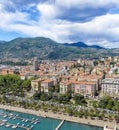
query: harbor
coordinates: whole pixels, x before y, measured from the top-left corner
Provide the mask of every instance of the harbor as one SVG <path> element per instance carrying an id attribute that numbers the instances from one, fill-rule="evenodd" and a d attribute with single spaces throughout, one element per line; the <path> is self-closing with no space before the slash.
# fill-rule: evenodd
<path id="1" fill-rule="evenodd" d="M 44 126 L 47 127 L 45 124 L 50 121 L 50 125 L 52 124 L 51 128 L 52 127 L 54 130 L 57 127 L 60 122 L 60 120 L 56 120 L 54 121 L 53 119 L 49 119 L 49 117 L 47 120 L 46 116 L 44 117 L 40 117 L 33 115 L 31 115 L 23 113 L 15 112 L 7 110 L 0 110 L 0 130 L 14 130 L 12 129 L 21 130 L 36 130 L 40 128 L 43 129 Z"/>
<path id="2" fill-rule="evenodd" d="M 47 117 L 46 116 L 42 117 L 37 116 L 24 113 L 12 111 L 6 110 L 0 110 L 0 130 L 11 130 L 15 129 L 16 130 L 68 130 L 66 129 L 75 130 L 79 129 L 82 130 L 102 130 L 102 128 L 101 127 L 91 126 L 83 124 L 76 123 L 70 122 L 69 122 L 65 120 L 56 119 Z"/>

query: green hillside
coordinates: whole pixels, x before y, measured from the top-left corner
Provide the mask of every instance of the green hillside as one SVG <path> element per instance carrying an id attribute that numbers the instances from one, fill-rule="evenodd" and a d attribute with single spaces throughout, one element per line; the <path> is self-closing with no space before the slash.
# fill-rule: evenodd
<path id="1" fill-rule="evenodd" d="M 10 57 L 14 58 L 25 59 L 29 59 L 37 56 L 40 59 L 76 59 L 81 57 L 88 58 L 93 58 L 104 57 L 108 55 L 113 55 L 110 50 L 103 49 L 89 48 L 82 48 L 84 47 L 79 48 L 74 46 L 65 46 L 64 44 L 60 44 L 48 38 L 41 37 L 38 37 L 34 38 L 18 38 L 8 42 L 4 42 L 0 43 L 0 58 L 4 58 L 5 57 L 10 58 Z"/>

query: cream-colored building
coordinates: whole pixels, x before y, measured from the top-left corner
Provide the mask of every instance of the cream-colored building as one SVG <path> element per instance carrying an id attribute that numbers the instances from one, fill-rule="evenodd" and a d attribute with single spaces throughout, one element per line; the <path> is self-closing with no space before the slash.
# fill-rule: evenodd
<path id="1" fill-rule="evenodd" d="M 101 89 L 102 94 L 108 94 L 113 97 L 117 96 L 115 97 L 119 96 L 119 78 L 107 78 L 102 80 L 102 86 L 101 84 L 102 91 Z"/>
<path id="2" fill-rule="evenodd" d="M 43 80 L 39 79 L 35 79 L 37 80 L 32 80 L 31 82 L 31 86 L 32 88 L 31 89 L 32 93 L 40 92 L 41 90 L 41 81 Z"/>
<path id="3" fill-rule="evenodd" d="M 67 92 L 71 92 L 71 83 L 67 82 L 60 82 L 60 93 L 62 94 L 66 94 Z"/>

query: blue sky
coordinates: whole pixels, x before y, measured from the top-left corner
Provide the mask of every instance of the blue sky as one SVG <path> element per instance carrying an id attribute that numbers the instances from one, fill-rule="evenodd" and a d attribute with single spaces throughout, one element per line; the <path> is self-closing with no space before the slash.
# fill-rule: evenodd
<path id="1" fill-rule="evenodd" d="M 96 44 L 102 46 L 111 48 L 118 47 L 119 47 L 119 0 L 0 0 L 0 40 L 11 40 L 17 37 L 36 37 L 41 36 L 50 38 L 58 42 L 64 43 L 68 42 L 69 43 L 80 41 L 82 41 L 88 44 L 89 45 Z"/>

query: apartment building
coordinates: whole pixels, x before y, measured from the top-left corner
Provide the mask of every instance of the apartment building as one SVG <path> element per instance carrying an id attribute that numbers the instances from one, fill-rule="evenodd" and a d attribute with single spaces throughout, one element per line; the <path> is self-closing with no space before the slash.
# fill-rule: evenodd
<path id="1" fill-rule="evenodd" d="M 67 81 L 62 81 L 62 83 L 61 81 L 59 85 L 60 87 L 60 92 L 61 94 L 65 94 L 69 92 L 71 92 L 71 83 Z"/>
<path id="2" fill-rule="evenodd" d="M 32 93 L 40 92 L 41 90 L 41 81 L 43 80 L 39 79 L 35 79 L 37 80 L 32 80 L 31 83 L 31 89 Z"/>
<path id="3" fill-rule="evenodd" d="M 53 87 L 54 85 L 54 81 L 49 79 L 47 79 L 42 81 L 41 82 L 41 92 L 47 92 L 45 93 L 49 92 L 49 87 Z"/>
<path id="4" fill-rule="evenodd" d="M 119 96 L 119 78 L 105 78 L 107 79 L 103 79 L 102 82 L 101 89 L 102 87 L 101 94 L 108 94 L 113 97 L 118 96 Z"/>
<path id="5" fill-rule="evenodd" d="M 97 83 L 95 82 L 90 82 L 84 81 L 86 82 L 73 82 L 72 85 L 72 92 L 75 94 L 79 94 L 91 96 L 95 96 L 96 92 L 96 87 Z"/>

